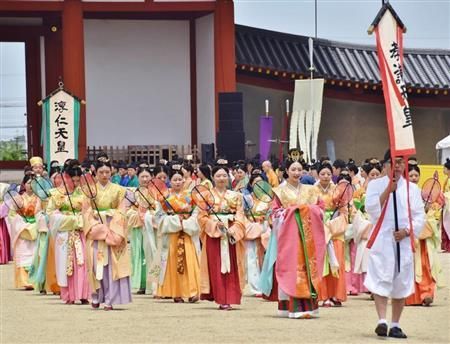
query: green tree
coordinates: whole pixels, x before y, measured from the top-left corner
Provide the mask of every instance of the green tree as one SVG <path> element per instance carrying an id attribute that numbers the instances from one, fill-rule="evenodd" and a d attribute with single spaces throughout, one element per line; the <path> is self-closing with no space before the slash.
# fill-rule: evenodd
<path id="1" fill-rule="evenodd" d="M 18 138 L 6 141 L 0 141 L 0 161 L 22 160 L 26 160 L 26 150 L 24 145 L 22 142 L 18 143 Z"/>

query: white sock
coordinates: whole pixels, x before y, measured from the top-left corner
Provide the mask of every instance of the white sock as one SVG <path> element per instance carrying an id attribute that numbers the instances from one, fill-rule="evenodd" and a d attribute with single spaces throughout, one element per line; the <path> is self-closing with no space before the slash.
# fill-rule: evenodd
<path id="1" fill-rule="evenodd" d="M 391 328 L 395 327 L 400 328 L 400 326 L 398 322 L 391 322 Z"/>
<path id="2" fill-rule="evenodd" d="M 387 320 L 385 319 L 379 319 L 378 322 L 378 324 L 387 324 Z"/>

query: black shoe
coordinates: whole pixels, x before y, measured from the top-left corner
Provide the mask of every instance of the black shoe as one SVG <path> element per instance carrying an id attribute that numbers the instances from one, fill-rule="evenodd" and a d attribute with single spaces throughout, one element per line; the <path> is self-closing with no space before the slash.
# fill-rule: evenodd
<path id="1" fill-rule="evenodd" d="M 388 327 L 386 323 L 379 323 L 376 328 L 375 331 L 375 332 L 378 336 L 385 337 L 387 336 L 388 331 Z"/>
<path id="2" fill-rule="evenodd" d="M 397 338 L 403 338 L 401 339 L 407 338 L 406 334 L 401 330 L 402 329 L 398 327 L 394 327 L 390 329 L 389 332 L 388 336 L 390 337 Z"/>

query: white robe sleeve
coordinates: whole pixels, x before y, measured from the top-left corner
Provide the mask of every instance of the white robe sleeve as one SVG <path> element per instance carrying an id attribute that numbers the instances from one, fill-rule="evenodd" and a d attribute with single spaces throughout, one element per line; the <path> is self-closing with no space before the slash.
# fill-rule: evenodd
<path id="1" fill-rule="evenodd" d="M 380 183 L 372 181 L 368 185 L 366 194 L 365 207 L 366 212 L 368 213 L 373 224 L 377 221 L 381 214 L 380 196 L 383 190 L 380 190 Z"/>
<path id="2" fill-rule="evenodd" d="M 198 234 L 199 232 L 199 226 L 197 220 L 197 216 L 199 212 L 199 208 L 197 207 L 196 207 L 189 218 L 182 221 L 183 225 L 183 231 L 188 235 L 192 237 Z"/>

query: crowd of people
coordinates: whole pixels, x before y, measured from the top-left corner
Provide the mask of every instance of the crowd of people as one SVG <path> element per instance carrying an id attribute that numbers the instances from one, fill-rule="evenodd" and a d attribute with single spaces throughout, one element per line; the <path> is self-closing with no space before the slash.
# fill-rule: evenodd
<path id="1" fill-rule="evenodd" d="M 0 264 L 14 263 L 14 287 L 59 295 L 66 304 L 82 303 L 112 311 L 114 305 L 132 303 L 132 293 L 151 295 L 155 298 L 172 299 L 175 303 L 213 301 L 223 310 L 230 310 L 241 303 L 244 287 L 252 296 L 278 303 L 278 314 L 283 317 L 298 319 L 318 317 L 319 307 L 341 307 L 349 296 L 365 293 L 374 299 L 379 317 L 376 334 L 387 336 L 386 306 L 388 297 L 392 298 L 393 312 L 389 337 L 407 338 L 398 325 L 404 304 L 430 306 L 434 300 L 436 288 L 442 284 L 438 251 L 450 252 L 450 159 L 443 165 L 447 180 L 436 198 L 424 200 L 417 185 L 420 178 L 420 167 L 414 157 L 407 161 L 386 154 L 383 161 L 370 157 L 359 166 L 351 159 L 347 162 L 339 159 L 333 162 L 326 158 L 311 164 L 305 163 L 299 150 L 291 150 L 285 162 L 273 167 L 270 161 L 239 161 L 231 163 L 221 158 L 211 164 L 196 164 L 187 160 L 162 161 L 152 169 L 147 162 L 112 162 L 106 154 L 100 154 L 95 161 L 81 163 L 70 159 L 62 166 L 52 162 L 48 171 L 40 157 L 31 158 L 20 186 L 0 184 Z M 396 209 L 389 205 L 394 194 Z M 372 238 L 374 247 L 367 248 Z"/>

